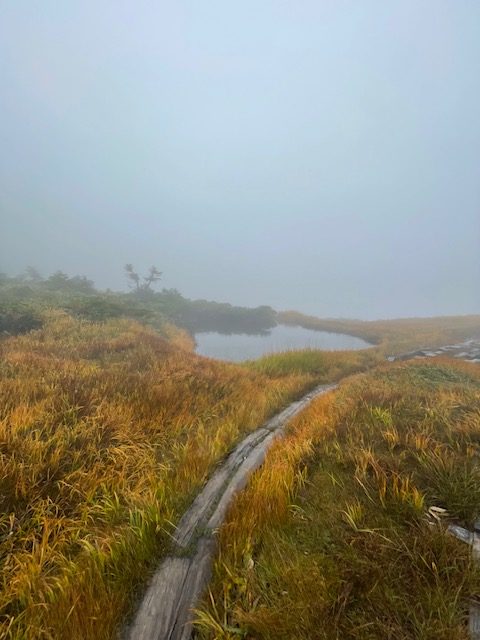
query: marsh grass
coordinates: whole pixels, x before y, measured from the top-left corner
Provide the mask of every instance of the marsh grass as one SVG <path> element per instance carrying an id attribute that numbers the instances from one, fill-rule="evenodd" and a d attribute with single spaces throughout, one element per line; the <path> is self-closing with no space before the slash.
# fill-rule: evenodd
<path id="1" fill-rule="evenodd" d="M 430 318 L 410 318 L 366 321 L 343 319 L 324 319 L 306 315 L 293 311 L 285 311 L 277 314 L 278 321 L 284 324 L 301 326 L 308 329 L 343 333 L 360 337 L 378 346 L 381 351 L 390 354 L 398 354 L 415 349 L 440 347 L 452 342 L 460 342 L 470 338 L 480 338 L 480 315 L 434 317 Z"/>
<path id="2" fill-rule="evenodd" d="M 270 359 L 270 367 L 239 366 L 202 358 L 191 352 L 193 342 L 186 333 L 168 325 L 160 327 L 165 339 L 152 329 L 125 318 L 96 323 L 75 319 L 58 310 L 45 313 L 41 329 L 1 341 L 0 388 L 0 637 L 14 639 L 99 640 L 113 637 L 153 567 L 168 547 L 173 526 L 220 459 L 246 434 L 283 406 L 338 370 L 362 369 L 369 365 L 369 357 L 347 354 L 313 363 L 309 354 L 297 356 L 299 366 L 291 367 L 288 354 Z M 290 507 L 284 495 L 284 479 L 278 479 L 277 502 L 271 509 L 283 513 Z"/>
<path id="3" fill-rule="evenodd" d="M 239 494 L 220 533 L 220 546 L 210 593 L 200 608 L 196 633 L 200 638 L 330 639 L 433 639 L 454 640 L 468 637 L 466 622 L 469 597 L 480 589 L 479 570 L 473 565 L 468 547 L 445 532 L 445 527 L 428 521 L 425 511 L 434 504 L 447 510 L 450 519 L 468 524 L 477 517 L 480 502 L 478 475 L 480 424 L 480 371 L 476 365 L 443 360 L 437 362 L 423 361 L 383 366 L 370 373 L 351 378 L 337 392 L 316 401 L 293 422 L 285 439 L 274 444 L 263 468 L 254 475 L 245 491 Z"/>
<path id="4" fill-rule="evenodd" d="M 352 373 L 372 367 L 383 361 L 383 357 L 377 350 L 369 349 L 354 351 L 322 351 L 310 349 L 288 351 L 278 354 L 268 354 L 256 360 L 244 363 L 250 369 L 269 376 L 280 377 L 293 375 L 293 373 L 314 375 L 320 383 L 328 383 L 335 382 Z"/>
<path id="5" fill-rule="evenodd" d="M 42 311 L 41 329 L 0 341 L 0 637 L 9 639 L 86 640 L 113 638 L 141 592 L 149 573 L 167 550 L 174 525 L 215 466 L 241 437 L 309 388 L 379 364 L 383 349 L 328 353 L 309 350 L 272 355 L 239 366 L 195 356 L 190 334 L 162 322 L 154 329 L 121 317 L 94 323 L 57 311 Z M 369 445 L 366 430 L 361 446 L 352 440 L 359 468 L 378 471 L 378 497 L 417 516 L 426 495 L 434 504 L 446 504 L 459 518 L 470 519 L 476 502 L 476 485 L 469 470 L 462 476 L 452 471 L 448 457 L 468 455 L 474 462 L 478 444 L 478 415 L 470 411 L 471 399 L 459 393 L 467 387 L 473 397 L 469 370 L 438 368 L 437 373 L 418 367 L 411 382 L 425 389 L 425 406 L 405 403 L 389 370 L 377 379 L 373 403 L 368 386 L 363 391 L 362 420 L 375 434 L 381 428 L 384 453 L 394 459 L 399 449 L 409 449 L 409 469 L 417 469 L 426 489 L 417 495 L 414 476 L 406 485 L 398 469 L 382 475 L 378 452 Z M 219 633 L 243 634 L 248 617 L 261 609 L 265 626 L 273 613 L 263 606 L 261 596 L 250 588 L 258 569 L 258 536 L 274 523 L 309 522 L 308 506 L 294 502 L 298 491 L 310 492 L 312 478 L 305 469 L 319 461 L 319 441 L 341 465 L 353 464 L 344 457 L 345 442 L 333 432 L 343 433 L 340 421 L 354 420 L 352 400 L 345 394 L 315 403 L 314 420 L 299 419 L 280 450 L 253 480 L 250 504 L 226 525 L 229 559 L 223 566 L 228 575 L 219 603 L 215 598 L 203 612 L 204 627 L 216 638 Z M 298 554 L 299 567 L 292 566 L 283 546 L 290 539 L 288 532 L 264 547 L 272 560 L 266 563 L 261 592 L 270 599 L 268 584 L 280 583 L 273 558 L 282 555 L 286 571 L 300 576 L 310 556 Z M 351 494 L 338 517 L 345 527 L 349 522 L 362 531 L 369 513 L 359 496 Z M 448 426 L 453 413 L 466 444 L 462 451 Z M 332 467 L 328 481 L 339 490 L 349 479 Z M 441 403 L 433 402 L 429 393 L 440 383 L 450 388 Z M 320 570 L 313 565 L 308 584 L 324 578 L 326 559 Z M 446 459 L 444 471 L 430 459 L 432 450 Z M 409 418 L 407 431 L 397 423 L 397 409 Z M 307 593 L 310 586 L 296 579 L 298 592 Z M 446 452 L 437 443 L 439 431 L 443 433 Z M 367 491 L 374 490 L 357 474 Z M 231 604 L 240 617 L 232 619 Z"/>

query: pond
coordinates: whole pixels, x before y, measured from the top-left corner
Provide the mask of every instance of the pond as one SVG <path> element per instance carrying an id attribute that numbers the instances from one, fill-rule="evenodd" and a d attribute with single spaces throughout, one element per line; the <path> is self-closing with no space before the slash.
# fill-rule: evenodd
<path id="1" fill-rule="evenodd" d="M 311 330 L 295 326 L 278 325 L 267 333 L 263 334 L 222 334 L 215 332 L 196 333 L 195 338 L 197 344 L 196 352 L 207 357 L 237 362 L 258 358 L 269 353 L 291 350 L 307 349 L 334 350 L 358 350 L 373 346 L 362 339 L 349 335 Z"/>

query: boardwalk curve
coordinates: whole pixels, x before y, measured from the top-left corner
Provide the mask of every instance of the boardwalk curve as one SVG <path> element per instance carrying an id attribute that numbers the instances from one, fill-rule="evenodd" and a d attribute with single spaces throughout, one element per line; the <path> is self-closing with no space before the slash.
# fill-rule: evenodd
<path id="1" fill-rule="evenodd" d="M 274 439 L 282 434 L 288 422 L 315 398 L 335 388 L 337 384 L 319 386 L 275 416 L 261 427 L 244 438 L 217 469 L 180 520 L 174 536 L 174 543 L 169 555 L 165 558 L 154 575 L 132 623 L 125 636 L 129 640 L 188 640 L 192 632 L 192 612 L 210 579 L 212 559 L 216 548 L 216 534 L 236 493 L 245 486 L 251 473 L 263 463 L 267 451 Z"/>

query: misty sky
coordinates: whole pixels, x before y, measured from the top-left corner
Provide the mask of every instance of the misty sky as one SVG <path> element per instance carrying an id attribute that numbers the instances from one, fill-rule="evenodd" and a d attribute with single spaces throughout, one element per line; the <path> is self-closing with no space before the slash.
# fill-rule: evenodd
<path id="1" fill-rule="evenodd" d="M 126 288 L 122 265 L 129 261 L 142 270 L 155 263 L 164 273 L 163 286 L 176 288 L 188 296 L 248 305 L 269 304 L 278 309 L 293 308 L 318 315 L 368 318 L 480 312 L 480 2 L 476 0 L 408 0 L 222 1 L 170 2 L 103 0 L 72 2 L 0 0 L 0 269 L 14 274 L 31 263 L 47 275 L 57 269 L 90 277 L 101 287 Z"/>

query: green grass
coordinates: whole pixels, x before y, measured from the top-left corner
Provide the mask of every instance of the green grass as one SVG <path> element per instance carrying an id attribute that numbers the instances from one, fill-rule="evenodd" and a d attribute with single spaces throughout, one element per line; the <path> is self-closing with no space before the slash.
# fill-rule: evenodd
<path id="1" fill-rule="evenodd" d="M 334 382 L 352 373 L 369 368 L 382 361 L 381 355 L 376 350 L 368 349 L 356 351 L 322 351 L 310 349 L 295 351 L 288 351 L 281 353 L 268 354 L 256 360 L 248 362 L 244 365 L 254 371 L 270 376 L 287 376 L 293 373 L 314 375 L 321 382 Z"/>

